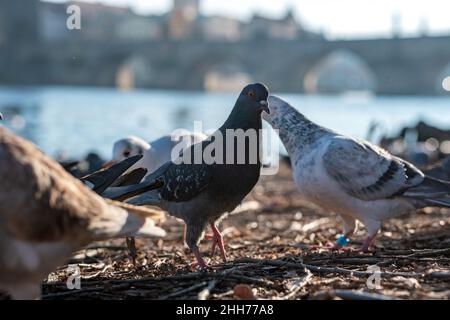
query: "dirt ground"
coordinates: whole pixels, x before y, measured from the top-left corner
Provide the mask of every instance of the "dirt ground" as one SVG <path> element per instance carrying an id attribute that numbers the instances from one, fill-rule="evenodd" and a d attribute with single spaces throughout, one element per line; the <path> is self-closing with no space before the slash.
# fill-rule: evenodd
<path id="1" fill-rule="evenodd" d="M 163 226 L 168 232 L 167 238 L 156 240 L 137 240 L 138 254 L 134 266 L 123 239 L 93 244 L 87 249 L 77 252 L 69 263 L 79 265 L 82 277 L 80 290 L 67 290 L 67 266 L 63 266 L 49 276 L 43 287 L 43 299 L 268 299 L 450 299 L 450 210 L 433 208 L 427 208 L 416 213 L 386 222 L 376 242 L 373 253 L 343 252 L 331 252 L 326 249 L 310 249 L 309 245 L 324 245 L 335 240 L 341 232 L 341 223 L 337 216 L 298 199 L 297 193 L 288 167 L 284 165 L 276 176 L 262 177 L 258 185 L 247 198 L 244 210 L 225 219 L 220 225 L 229 255 L 229 263 L 223 264 L 218 252 L 214 257 L 210 256 L 210 242 L 203 240 L 200 248 L 210 262 L 211 269 L 202 273 L 191 267 L 194 257 L 181 241 L 182 224 L 174 218 L 168 218 Z M 366 234 L 363 227 L 348 246 L 360 247 Z"/>

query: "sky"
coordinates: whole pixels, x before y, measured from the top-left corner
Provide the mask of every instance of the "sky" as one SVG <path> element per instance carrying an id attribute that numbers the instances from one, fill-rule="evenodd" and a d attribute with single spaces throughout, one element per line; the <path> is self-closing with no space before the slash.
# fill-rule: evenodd
<path id="1" fill-rule="evenodd" d="M 404 35 L 413 35 L 424 28 L 435 34 L 450 34 L 450 0 L 444 0 L 225 0 L 201 0 L 201 11 L 206 15 L 213 15 L 217 14 L 235 17 L 244 20 L 249 19 L 254 12 L 273 17 L 281 17 L 288 8 L 293 8 L 297 18 L 308 28 L 315 31 L 322 31 L 330 38 L 359 38 L 379 36 L 390 36 L 392 32 L 393 20 L 400 27 Z M 172 4 L 172 0 L 81 0 L 87 2 L 101 2 L 113 5 L 129 6 L 139 13 L 151 13 L 156 14 L 168 11 Z M 50 0 L 56 2 L 63 2 L 66 0 Z"/>

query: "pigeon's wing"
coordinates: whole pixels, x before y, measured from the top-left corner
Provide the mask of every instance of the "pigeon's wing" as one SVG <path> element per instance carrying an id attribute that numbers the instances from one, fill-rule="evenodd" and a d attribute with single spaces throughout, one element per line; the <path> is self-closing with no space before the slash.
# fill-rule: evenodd
<path id="1" fill-rule="evenodd" d="M 161 198 L 168 201 L 180 202 L 187 201 L 198 195 L 207 187 L 211 180 L 211 170 L 210 166 L 203 164 L 172 164 L 163 175 L 164 186 L 162 188 L 160 192 Z"/>
<path id="2" fill-rule="evenodd" d="M 411 164 L 399 158 L 393 156 L 383 149 L 364 141 L 355 140 L 344 137 L 336 137 L 329 145 L 323 157 L 323 162 L 327 173 L 338 182 L 341 187 L 348 193 L 353 196 L 363 200 L 374 200 L 387 198 L 400 195 L 408 189 L 417 185 L 423 181 L 424 177 L 423 173 Z"/>

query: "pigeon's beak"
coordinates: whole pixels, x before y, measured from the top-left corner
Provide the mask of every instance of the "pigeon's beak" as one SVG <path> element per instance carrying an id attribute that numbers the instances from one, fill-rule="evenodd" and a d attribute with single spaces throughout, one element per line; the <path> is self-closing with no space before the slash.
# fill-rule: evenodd
<path id="1" fill-rule="evenodd" d="M 269 109 L 267 100 L 262 100 L 258 103 L 260 103 L 262 110 L 266 112 L 268 114 L 270 114 L 270 110 Z"/>

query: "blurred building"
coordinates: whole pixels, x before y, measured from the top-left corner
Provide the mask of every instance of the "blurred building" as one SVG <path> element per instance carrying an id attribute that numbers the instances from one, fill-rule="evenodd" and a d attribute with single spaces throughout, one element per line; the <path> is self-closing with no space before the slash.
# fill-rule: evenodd
<path id="1" fill-rule="evenodd" d="M 233 42 L 241 40 L 242 34 L 243 23 L 239 20 L 227 17 L 219 16 L 211 16 L 209 17 L 202 17 L 199 22 L 199 26 L 201 31 L 202 38 L 208 41 L 228 41 Z"/>
<path id="2" fill-rule="evenodd" d="M 173 7 L 169 15 L 168 28 L 168 32 L 170 39 L 175 40 L 181 40 L 191 38 L 196 30 L 197 20 L 199 16 L 200 10 L 199 12 L 200 4 L 199 0 L 173 0 Z"/>
<path id="3" fill-rule="evenodd" d="M 45 42 L 55 42 L 64 41 L 68 36 L 70 32 L 66 27 L 67 14 L 66 13 L 66 5 L 61 3 L 45 2 L 41 2 L 39 5 L 39 29 L 38 27 L 40 39 Z"/>
<path id="4" fill-rule="evenodd" d="M 250 22 L 244 28 L 244 37 L 249 40 L 254 39 L 276 39 L 293 40 L 299 37 L 302 31 L 301 26 L 297 22 L 292 11 L 290 9 L 283 18 L 277 19 L 269 18 L 255 14 L 252 18 Z"/>
<path id="5" fill-rule="evenodd" d="M 164 27 L 163 23 L 164 19 L 158 16 L 142 16 L 133 14 L 133 15 L 124 20 L 115 27 L 116 35 L 118 40 L 129 41 L 136 41 L 140 42 L 144 41 L 149 41 L 161 39 L 164 37 Z"/>
<path id="6" fill-rule="evenodd" d="M 72 1 L 67 3 L 40 2 L 38 7 L 39 19 L 38 27 L 40 39 L 45 42 L 53 42 L 62 41 L 70 36 L 71 40 L 77 39 L 82 40 L 135 41 L 148 41 L 160 39 L 164 36 L 163 21 L 164 17 L 158 16 L 145 16 L 136 14 L 129 8 L 110 6 L 98 3 L 88 3 L 77 1 Z M 68 15 L 66 12 L 67 7 L 72 4 L 80 6 L 82 17 L 82 31 L 75 35 L 73 31 L 66 28 L 66 22 Z"/>
<path id="7" fill-rule="evenodd" d="M 202 16 L 200 12 L 200 0 L 173 0 L 173 6 L 169 12 L 160 16 L 142 15 L 137 14 L 127 7 L 120 7 L 99 3 L 89 3 L 81 1 L 70 1 L 63 3 L 59 3 L 31 0 L 12 1 L 8 0 L 0 0 L 0 43 L 14 42 L 33 43 L 40 41 L 47 43 L 58 42 L 66 40 L 86 40 L 118 42 L 125 41 L 148 41 L 166 39 L 174 41 L 200 39 L 207 41 L 224 41 L 233 42 L 263 39 L 271 40 L 276 39 L 293 40 L 305 37 L 309 35 L 296 20 L 292 10 L 288 11 L 285 16 L 279 19 L 269 18 L 255 14 L 249 22 L 244 22 L 234 18 L 217 15 L 213 16 Z M 66 11 L 69 5 L 78 5 L 81 10 L 81 31 L 77 32 L 66 27 L 68 15 Z"/>
<path id="8" fill-rule="evenodd" d="M 31 45 L 39 41 L 38 22 L 38 8 L 39 2 L 35 0 L 22 0 L 18 1 L 4 0 L 0 0 L 0 46 L 8 44 L 13 45 Z"/>
<path id="9" fill-rule="evenodd" d="M 428 36 L 426 24 L 422 24 L 420 36 L 407 38 L 401 32 L 401 20 L 399 15 L 393 15 L 393 38 L 328 40 L 319 33 L 312 32 L 289 10 L 281 18 L 270 18 L 255 14 L 248 22 L 220 15 L 204 16 L 200 10 L 201 0 L 173 0 L 173 5 L 169 12 L 157 16 L 139 14 L 127 7 L 122 7 L 79 1 L 57 3 L 33 0 L 0 0 L 0 83 L 17 85 L 64 84 L 69 85 L 118 86 L 125 89 L 135 87 L 194 90 L 230 90 L 252 80 L 266 82 L 276 91 L 323 93 L 337 93 L 349 91 L 370 91 L 379 94 L 450 94 L 450 35 Z M 72 3 L 81 7 L 81 30 L 69 30 L 66 25 L 68 17 L 67 9 Z"/>
<path id="10" fill-rule="evenodd" d="M 105 5 L 101 3 L 89 3 L 78 1 L 72 1 L 64 5 L 66 6 L 72 4 L 79 6 L 81 10 L 82 18 L 82 30 L 81 35 L 84 39 L 95 40 L 113 40 L 117 39 L 117 26 L 133 17 L 134 14 L 130 8 Z"/>

